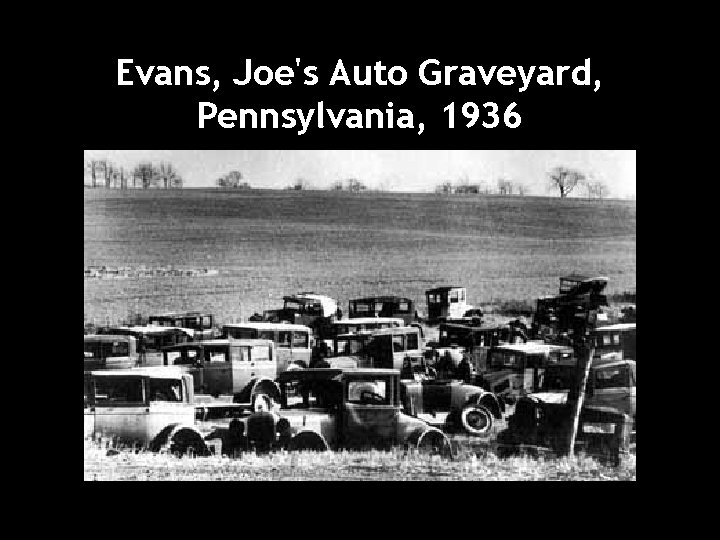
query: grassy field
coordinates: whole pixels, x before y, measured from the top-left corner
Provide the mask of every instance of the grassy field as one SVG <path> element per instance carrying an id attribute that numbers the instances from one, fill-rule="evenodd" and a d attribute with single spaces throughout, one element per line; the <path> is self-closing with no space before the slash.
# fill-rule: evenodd
<path id="1" fill-rule="evenodd" d="M 267 455 L 246 454 L 237 459 L 215 457 L 199 458 L 177 458 L 166 455 L 122 451 L 115 455 L 108 455 L 105 447 L 85 439 L 84 480 L 95 480 L 636 480 L 636 458 L 632 454 L 620 467 L 607 467 L 590 458 L 537 459 L 526 457 L 499 459 L 492 453 L 460 452 L 455 459 L 449 460 L 436 456 L 426 456 L 400 451 L 339 452 L 315 453 L 307 452 L 291 453 L 283 452 Z"/>
<path id="2" fill-rule="evenodd" d="M 84 308 L 86 320 L 98 323 L 117 322 L 130 314 L 192 308 L 213 312 L 220 323 L 248 317 L 254 312 L 281 306 L 282 295 L 304 290 L 325 293 L 339 300 L 345 312 L 350 297 L 386 293 L 415 297 L 421 310 L 425 309 L 424 290 L 440 284 L 466 285 L 470 303 L 515 300 L 531 302 L 536 296 L 556 293 L 559 275 L 575 271 L 609 276 L 608 293 L 636 289 L 636 207 L 634 201 L 599 201 L 527 197 L 473 196 L 421 194 L 251 191 L 237 193 L 208 190 L 159 191 L 155 192 L 84 190 L 84 265 L 209 267 L 221 271 L 215 277 L 166 277 L 84 281 Z"/>

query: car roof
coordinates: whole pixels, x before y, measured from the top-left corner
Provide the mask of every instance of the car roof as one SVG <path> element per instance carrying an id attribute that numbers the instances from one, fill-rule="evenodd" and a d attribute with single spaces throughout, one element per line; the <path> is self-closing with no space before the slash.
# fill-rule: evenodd
<path id="1" fill-rule="evenodd" d="M 149 318 L 174 317 L 199 316 L 206 315 L 210 315 L 209 313 L 197 311 L 185 311 L 183 312 L 174 312 L 158 313 L 149 315 Z"/>
<path id="2" fill-rule="evenodd" d="M 268 322 L 247 322 L 245 323 L 236 323 L 224 324 L 223 327 L 238 328 L 244 328 L 262 330 L 304 330 L 309 332 L 313 332 L 309 327 L 302 325 L 283 322 L 276 323 Z"/>
<path id="3" fill-rule="evenodd" d="M 409 298 L 397 296 L 385 295 L 375 296 L 353 299 L 349 302 L 358 302 L 381 301 L 385 301 L 389 302 L 398 301 L 407 301 L 411 302 L 413 301 Z"/>
<path id="4" fill-rule="evenodd" d="M 289 295 L 283 296 L 283 300 L 311 300 L 320 303 L 324 311 L 330 314 L 334 313 L 337 309 L 337 304 L 335 300 L 327 296 L 313 293 L 300 293 L 293 295 Z"/>
<path id="5" fill-rule="evenodd" d="M 192 336 L 194 334 L 193 330 L 177 327 L 169 327 L 153 325 L 148 325 L 146 326 L 116 326 L 108 328 L 108 331 L 116 330 L 125 331 L 147 334 L 158 333 L 165 333 L 175 331 L 180 331 Z"/>
<path id="6" fill-rule="evenodd" d="M 595 332 L 611 331 L 615 331 L 636 330 L 636 323 L 619 323 L 617 324 L 603 326 L 595 328 Z"/>
<path id="7" fill-rule="evenodd" d="M 133 336 L 127 335 L 100 334 L 99 334 L 89 334 L 84 336 L 85 341 L 104 341 L 108 342 L 119 341 L 129 341 L 137 339 Z"/>
<path id="8" fill-rule="evenodd" d="M 339 376 L 352 375 L 394 375 L 399 376 L 400 371 L 395 369 L 369 368 L 310 368 L 306 369 L 302 369 L 286 371 L 279 375 L 279 380 L 308 379 L 332 379 Z"/>
<path id="9" fill-rule="evenodd" d="M 206 340 L 180 344 L 169 347 L 167 349 L 200 347 L 207 346 L 226 346 L 230 345 L 241 346 L 249 346 L 269 344 L 274 344 L 273 340 L 261 339 L 213 339 L 211 340 Z"/>
<path id="10" fill-rule="evenodd" d="M 138 377 L 169 378 L 180 378 L 185 373 L 181 368 L 174 366 L 154 366 L 152 367 L 145 367 L 125 369 L 105 370 L 95 370 L 86 372 L 95 377 L 99 376 L 106 377 L 121 377 L 125 376 Z"/>
<path id="11" fill-rule="evenodd" d="M 568 275 L 560 277 L 560 280 L 572 281 L 577 282 L 582 282 L 603 281 L 607 282 L 609 278 L 602 276 L 589 276 L 573 273 Z"/>
<path id="12" fill-rule="evenodd" d="M 426 290 L 426 294 L 449 291 L 455 289 L 463 289 L 466 287 L 456 286 L 440 286 L 442 287 L 438 287 L 431 289 Z"/>
<path id="13" fill-rule="evenodd" d="M 386 317 L 357 317 L 355 318 L 349 318 L 338 320 L 332 322 L 333 325 L 350 324 L 378 323 L 389 323 L 394 322 L 398 323 L 402 326 L 404 325 L 404 321 L 402 318 Z"/>
<path id="14" fill-rule="evenodd" d="M 535 343 L 501 344 L 493 348 L 495 349 L 512 351 L 530 354 L 544 354 L 557 351 L 568 352 L 574 352 L 572 347 L 558 345 Z"/>
<path id="15" fill-rule="evenodd" d="M 477 332 L 486 331 L 499 331 L 505 329 L 509 327 L 503 325 L 493 326 L 473 326 L 465 324 L 457 323 L 441 323 L 441 327 L 453 328 L 458 329 L 465 329 L 469 331 Z"/>

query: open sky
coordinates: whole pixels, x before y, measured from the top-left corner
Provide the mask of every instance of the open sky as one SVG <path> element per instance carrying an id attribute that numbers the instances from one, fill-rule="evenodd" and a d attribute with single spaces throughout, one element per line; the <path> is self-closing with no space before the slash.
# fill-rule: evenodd
<path id="1" fill-rule="evenodd" d="M 435 186 L 445 181 L 456 182 L 465 177 L 472 183 L 484 182 L 494 187 L 500 177 L 527 185 L 530 194 L 543 195 L 551 193 L 547 190 L 547 171 L 556 166 L 564 166 L 578 169 L 595 180 L 604 182 L 609 188 L 611 197 L 635 196 L 636 192 L 636 151 L 632 150 L 342 150 L 84 150 L 85 162 L 91 159 L 108 159 L 118 166 L 131 169 L 140 161 L 170 161 L 182 177 L 187 187 L 212 187 L 217 179 L 232 170 L 240 170 L 250 185 L 259 188 L 282 188 L 293 183 L 298 178 L 304 178 L 312 187 L 326 187 L 338 180 L 357 178 L 371 188 L 380 188 L 396 191 L 432 191 Z"/>

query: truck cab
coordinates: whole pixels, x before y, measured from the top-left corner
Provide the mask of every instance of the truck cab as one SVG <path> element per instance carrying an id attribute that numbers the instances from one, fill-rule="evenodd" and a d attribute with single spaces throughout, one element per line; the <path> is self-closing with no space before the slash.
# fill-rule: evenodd
<path id="1" fill-rule="evenodd" d="M 218 337 L 213 325 L 213 315 L 206 313 L 194 311 L 188 312 L 174 312 L 150 315 L 148 321 L 151 326 L 173 327 L 176 328 L 188 329 L 193 331 L 193 339 L 196 341 Z"/>
<path id="2" fill-rule="evenodd" d="M 434 324 L 441 322 L 447 319 L 458 319 L 463 318 L 468 311 L 475 307 L 467 303 L 466 298 L 466 289 L 463 287 L 448 286 L 431 289 L 426 291 L 426 296 L 428 308 L 427 324 Z"/>
<path id="3" fill-rule="evenodd" d="M 129 327 L 112 327 L 99 330 L 99 334 L 110 336 L 129 336 L 135 338 L 137 346 L 136 348 L 139 359 L 137 365 L 141 367 L 163 366 L 162 348 L 192 341 L 194 332 L 191 330 L 172 327 L 150 326 L 131 326 Z"/>
<path id="4" fill-rule="evenodd" d="M 382 317 L 393 318 L 398 318 L 403 319 L 405 326 L 417 321 L 417 316 L 414 302 L 411 299 L 397 296 L 375 296 L 350 300 L 348 307 L 348 318 Z"/>
<path id="5" fill-rule="evenodd" d="M 596 356 L 601 356 L 610 353 L 619 353 L 621 358 L 636 360 L 636 323 L 622 323 L 611 325 L 598 327 L 593 331 L 591 336 L 595 349 Z"/>

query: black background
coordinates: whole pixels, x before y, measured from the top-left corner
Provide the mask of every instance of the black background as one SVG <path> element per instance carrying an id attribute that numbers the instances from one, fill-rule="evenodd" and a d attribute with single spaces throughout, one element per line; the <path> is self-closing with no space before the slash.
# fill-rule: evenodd
<path id="1" fill-rule="evenodd" d="M 556 41 L 542 38 L 524 47 L 494 40 L 438 41 L 356 47 L 309 45 L 305 42 L 272 48 L 239 44 L 233 47 L 204 48 L 172 47 L 159 51 L 134 42 L 91 49 L 83 56 L 82 81 L 77 97 L 80 123 L 78 131 L 83 149 L 633 149 L 638 143 L 638 99 L 642 66 L 631 45 L 618 38 L 611 43 L 574 39 L 570 47 L 558 47 Z M 220 109 L 269 108 L 316 109 L 319 100 L 327 108 L 385 109 L 392 100 L 396 120 L 402 107 L 413 111 L 415 129 L 383 128 L 357 129 L 333 128 L 327 115 L 322 130 L 313 121 L 305 134 L 297 135 L 298 128 L 223 128 L 213 119 L 202 130 L 198 126 L 198 101 L 211 101 Z M 462 86 L 457 82 L 458 70 L 451 85 L 426 86 L 418 76 L 419 64 L 432 57 L 444 65 L 494 66 L 579 66 L 589 57 L 591 86 L 577 86 L 571 83 L 570 69 L 563 74 L 563 86 L 540 86 L 533 82 L 523 93 L 518 92 L 520 80 L 512 86 L 501 86 L 495 78 L 487 87 L 476 71 L 476 86 Z M 220 80 L 218 92 L 212 92 L 212 86 L 171 86 L 143 85 L 130 65 L 133 86 L 117 85 L 118 58 L 131 59 L 145 71 L 150 66 L 209 66 L 209 77 Z M 407 80 L 402 86 L 352 86 L 328 84 L 339 58 L 352 78 L 352 65 L 365 66 L 380 61 L 388 68 L 398 64 L 407 70 Z M 286 64 L 296 72 L 291 86 L 233 85 L 232 78 L 244 78 L 246 58 L 251 58 L 253 67 L 265 64 L 273 69 Z M 485 115 L 470 129 L 459 111 L 465 101 L 498 103 L 501 123 L 493 129 L 481 127 Z M 514 130 L 502 124 L 502 113 L 511 102 L 523 121 Z M 318 84 L 305 87 L 303 66 L 317 65 Z M 448 114 L 442 110 L 455 101 L 455 129 L 448 129 Z M 593 91 L 595 78 L 602 82 L 598 92 Z M 418 122 L 424 123 L 424 133 L 417 135 Z M 294 59 L 300 57 L 302 66 L 298 69 Z"/>
<path id="2" fill-rule="evenodd" d="M 333 32 L 309 30 L 299 23 L 295 31 L 275 29 L 272 20 L 262 19 L 258 32 L 248 33 L 253 21 L 214 20 L 212 26 L 224 39 L 188 35 L 199 24 L 185 28 L 180 36 L 158 39 L 137 33 L 127 39 L 80 40 L 71 67 L 63 66 L 68 95 L 61 107 L 71 118 L 67 142 L 76 151 L 94 149 L 515 149 L 639 149 L 651 88 L 646 65 L 647 53 L 633 21 L 614 20 L 600 29 L 587 27 L 583 21 L 571 26 L 541 23 L 533 34 L 488 20 L 458 18 L 449 26 L 430 17 L 421 24 L 410 25 L 413 36 L 397 36 L 398 21 L 381 25 L 379 14 L 376 25 L 367 25 L 363 32 L 335 24 Z M 517 485 L 495 486 L 488 490 L 445 488 L 410 490 L 366 486 L 357 492 L 402 528 L 412 521 L 427 530 L 444 531 L 466 504 L 469 517 L 477 514 L 478 524 L 468 534 L 484 533 L 487 523 L 502 515 L 501 507 L 515 507 Z M 198 129 L 198 101 L 211 101 L 221 108 L 315 109 L 319 100 L 328 108 L 383 108 L 393 100 L 396 117 L 400 108 L 409 108 L 426 129 L 420 136 L 415 129 L 334 129 L 326 117 L 324 130 L 313 124 L 302 137 L 294 129 L 222 129 L 213 121 L 204 129 Z M 518 93 L 518 84 L 504 88 L 495 81 L 487 88 L 477 74 L 478 86 L 424 86 L 417 77 L 421 61 L 434 57 L 443 65 L 580 66 L 588 56 L 591 60 L 591 81 L 602 80 L 598 92 L 571 84 L 570 71 L 564 73 L 565 85 L 542 87 L 532 83 L 524 93 Z M 132 58 L 140 66 L 208 65 L 210 76 L 221 80 L 220 90 L 213 94 L 211 86 L 142 86 L 135 75 L 135 86 L 117 86 L 117 58 Z M 403 86 L 327 86 L 337 60 L 341 58 L 350 75 L 352 65 L 371 65 L 380 60 L 385 66 L 402 65 L 409 75 Z M 520 128 L 466 128 L 458 110 L 464 101 L 496 101 L 501 111 L 514 100 L 522 121 Z M 252 58 L 253 65 L 291 66 L 296 73 L 291 86 L 235 86 L 230 79 L 243 75 L 245 58 Z M 349 489 L 335 502 L 329 490 L 316 486 L 308 492 L 314 503 L 311 521 L 322 520 L 330 508 L 339 508 Z M 238 512 L 230 511 L 221 521 L 249 512 L 266 516 L 267 524 L 285 513 L 283 503 L 268 512 L 248 502 Z M 317 65 L 318 84 L 309 88 L 301 83 L 304 77 L 294 58 L 301 57 L 302 66 Z M 456 129 L 448 129 L 444 106 L 456 102 Z M 517 527 L 525 514 L 512 512 L 506 533 Z M 351 514 L 335 513 L 336 518 L 372 516 L 353 506 Z M 575 499 L 571 492 L 556 493 L 565 507 Z M 78 289 L 66 290 L 68 304 L 77 302 Z M 261 492 L 281 496 L 286 491 L 273 487 Z M 622 495 L 606 486 L 608 501 Z M 68 280 L 78 279 L 72 266 L 68 264 Z M 77 450 L 68 450 L 68 459 L 77 460 Z M 406 507 L 405 519 L 396 509 Z M 68 320 L 71 331 L 79 323 Z M 484 30 L 492 26 L 496 31 L 489 35 Z"/>

